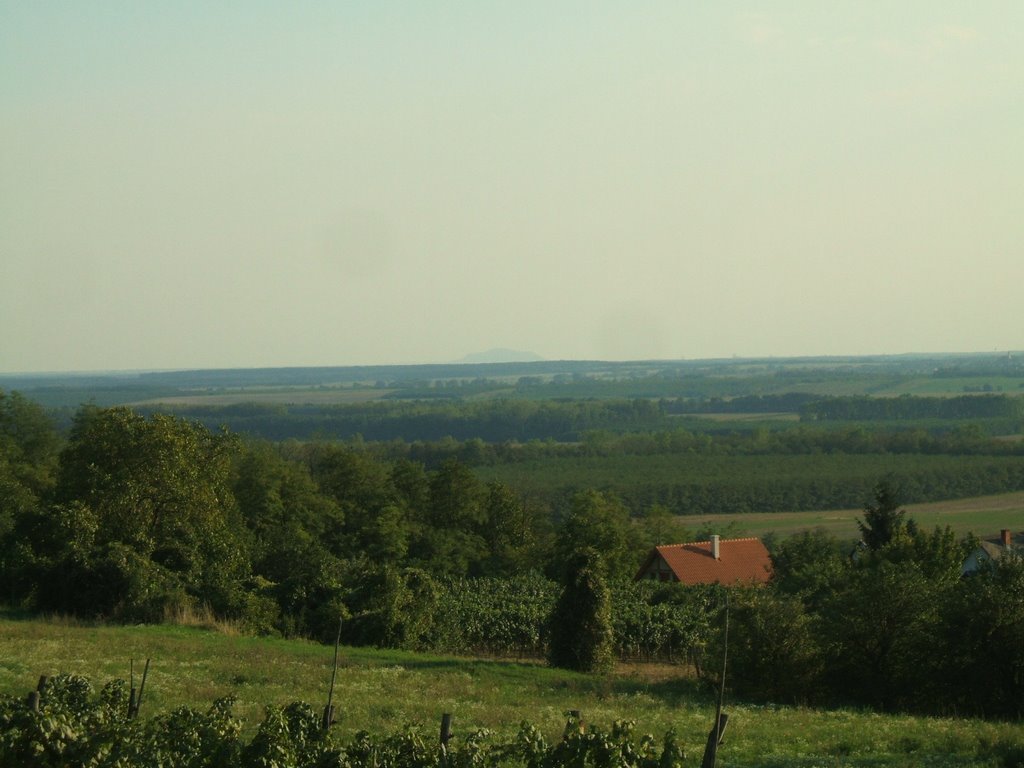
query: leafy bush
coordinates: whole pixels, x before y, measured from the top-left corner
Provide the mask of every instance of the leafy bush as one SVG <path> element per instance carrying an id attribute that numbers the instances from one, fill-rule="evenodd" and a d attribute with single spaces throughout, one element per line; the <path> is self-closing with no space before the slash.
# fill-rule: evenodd
<path id="1" fill-rule="evenodd" d="M 344 624 L 343 639 L 354 644 L 417 649 L 425 646 L 433 625 L 433 615 L 438 599 L 437 585 L 427 572 L 413 568 L 401 570 L 386 565 L 366 568 L 355 576 L 355 582 L 345 601 L 352 618 Z"/>
<path id="2" fill-rule="evenodd" d="M 185 706 L 147 720 L 129 719 L 127 685 L 120 680 L 107 684 L 97 698 L 88 679 L 70 675 L 54 677 L 41 692 L 38 712 L 33 711 L 24 699 L 0 698 L 0 766 L 40 766 L 44 768 L 109 768 L 140 765 L 185 768 L 468 768 L 503 765 L 527 768 L 557 768 L 588 765 L 597 768 L 672 768 L 679 765 L 684 755 L 671 730 L 660 744 L 650 735 L 636 736 L 634 722 L 616 721 L 610 730 L 586 726 L 570 717 L 562 740 L 550 746 L 534 727 L 525 722 L 511 741 L 497 741 L 489 731 L 479 730 L 443 747 L 413 725 L 398 733 L 382 736 L 359 732 L 347 743 L 338 743 L 309 705 L 298 701 L 281 708 L 269 706 L 252 739 L 246 744 L 240 738 L 242 723 L 232 715 L 233 698 L 218 699 L 205 713 Z"/>
<path id="3" fill-rule="evenodd" d="M 548 658 L 551 665 L 586 672 L 605 672 L 610 670 L 614 663 L 612 635 L 610 594 L 603 575 L 604 569 L 601 559 L 595 550 L 587 548 L 574 553 L 566 564 L 565 584 L 551 617 L 550 638 Z"/>
<path id="4" fill-rule="evenodd" d="M 806 613 L 800 600 L 765 589 L 737 589 L 730 591 L 730 611 L 727 683 L 733 691 L 745 697 L 776 702 L 806 702 L 819 688 L 818 684 L 822 670 L 822 655 L 810 616 Z M 715 632 L 710 659 L 721 659 L 721 635 Z"/>

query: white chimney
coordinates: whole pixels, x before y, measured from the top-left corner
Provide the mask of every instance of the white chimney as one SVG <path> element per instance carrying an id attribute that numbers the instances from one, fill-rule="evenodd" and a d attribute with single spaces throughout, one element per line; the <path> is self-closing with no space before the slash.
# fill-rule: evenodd
<path id="1" fill-rule="evenodd" d="M 711 551 L 713 556 L 716 560 L 720 559 L 720 539 L 719 535 L 711 535 L 710 539 L 711 547 Z"/>

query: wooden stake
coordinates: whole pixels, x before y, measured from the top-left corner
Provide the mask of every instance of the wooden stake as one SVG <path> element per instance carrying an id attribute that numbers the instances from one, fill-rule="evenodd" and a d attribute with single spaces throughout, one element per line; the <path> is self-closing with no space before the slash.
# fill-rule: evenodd
<path id="1" fill-rule="evenodd" d="M 443 713 L 441 719 L 440 734 L 441 761 L 443 766 L 448 766 L 449 762 L 448 755 L 448 743 L 452 735 L 451 731 L 452 715 L 449 713 Z"/>
<path id="2" fill-rule="evenodd" d="M 729 617 L 729 594 L 725 592 L 725 606 L 722 668 L 719 694 L 716 709 L 715 723 L 709 736 L 702 762 L 702 768 L 714 768 L 717 757 L 717 750 L 721 742 L 728 716 L 722 713 L 724 698 L 727 664 Z"/>
<path id="3" fill-rule="evenodd" d="M 128 715 L 129 719 L 133 718 L 135 712 L 137 696 L 137 691 L 134 680 L 134 659 L 130 658 L 130 694 L 128 708 Z"/>
<path id="4" fill-rule="evenodd" d="M 150 665 L 150 658 L 147 658 L 145 664 L 141 682 L 140 685 L 137 699 L 134 707 L 132 716 L 133 718 L 137 716 L 143 699 L 144 689 Z"/>
<path id="5" fill-rule="evenodd" d="M 568 712 L 569 716 L 569 720 L 567 721 L 563 735 L 563 742 L 567 739 L 572 730 L 573 721 L 575 721 L 576 731 L 581 734 L 585 732 L 585 725 L 582 718 L 581 710 L 573 709 Z"/>
<path id="6" fill-rule="evenodd" d="M 333 668 L 327 704 L 324 709 L 321 726 L 322 730 L 326 731 L 334 721 L 334 717 L 333 694 L 338 666 L 338 658 L 343 619 L 339 616 L 338 628 L 335 642 Z"/>
<path id="7" fill-rule="evenodd" d="M 449 741 L 452 735 L 451 727 L 452 721 L 452 715 L 449 713 L 443 713 L 441 718 L 440 735 L 440 742 L 442 746 L 446 748 Z"/>

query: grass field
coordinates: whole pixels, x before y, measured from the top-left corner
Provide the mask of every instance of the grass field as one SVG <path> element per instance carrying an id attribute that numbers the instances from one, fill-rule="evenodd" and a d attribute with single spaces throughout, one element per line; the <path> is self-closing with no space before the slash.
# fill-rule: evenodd
<path id="1" fill-rule="evenodd" d="M 337 727 L 343 737 L 363 728 L 381 735 L 418 722 L 427 734 L 435 731 L 442 711 L 453 713 L 456 738 L 481 726 L 511 736 L 523 719 L 536 724 L 552 740 L 560 735 L 567 709 L 581 709 L 585 720 L 607 728 L 615 718 L 636 720 L 639 730 L 659 736 L 674 726 L 687 750 L 687 765 L 698 765 L 713 714 L 713 701 L 681 667 L 630 665 L 605 678 L 553 670 L 536 663 L 456 658 L 407 652 L 343 648 L 335 698 L 342 713 Z M 142 714 L 166 710 L 182 704 L 204 709 L 214 698 L 232 693 L 238 697 L 236 712 L 250 723 L 260 718 L 263 706 L 303 699 L 319 709 L 326 701 L 333 649 L 304 642 L 232 636 L 199 628 L 138 626 L 128 627 L 86 626 L 59 620 L 22 619 L 0 614 L 0 692 L 21 695 L 33 688 L 40 674 L 66 671 L 87 675 L 97 685 L 128 674 L 129 660 L 153 659 Z M 826 711 L 726 702 L 731 718 L 726 742 L 719 754 L 719 766 L 1005 766 L 1007 754 L 1024 755 L 1024 725 L 969 720 L 884 715 L 844 710 Z"/>
<path id="2" fill-rule="evenodd" d="M 959 537 L 972 532 L 981 538 L 995 537 L 1003 528 L 1016 532 L 1024 530 L 1024 492 L 1013 493 L 929 503 L 906 505 L 903 509 L 925 530 L 948 525 Z M 771 532 L 783 537 L 818 528 L 824 529 L 841 539 L 852 539 L 859 536 L 856 521 L 864 515 L 861 509 L 827 511 L 707 515 L 696 517 L 678 517 L 679 521 L 690 528 L 723 527 L 729 526 L 748 535 L 761 536 Z"/>

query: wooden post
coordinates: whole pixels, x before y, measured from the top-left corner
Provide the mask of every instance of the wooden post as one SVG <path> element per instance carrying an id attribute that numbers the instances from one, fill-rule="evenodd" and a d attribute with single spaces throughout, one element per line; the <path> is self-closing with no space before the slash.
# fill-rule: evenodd
<path id="1" fill-rule="evenodd" d="M 725 592 L 725 606 L 723 648 L 722 668 L 719 693 L 716 710 L 716 719 L 708 740 L 702 762 L 702 768 L 714 768 L 716 763 L 718 746 L 722 743 L 722 735 L 729 717 L 722 712 L 724 697 L 727 666 L 728 637 L 729 623 L 729 603 L 728 592 Z"/>
<path id="2" fill-rule="evenodd" d="M 452 717 L 451 713 L 442 713 L 439 738 L 440 742 L 442 765 L 448 766 L 448 744 L 452 736 Z"/>
<path id="3" fill-rule="evenodd" d="M 334 721 L 334 716 L 333 693 L 335 685 L 338 663 L 338 658 L 343 618 L 339 617 L 339 621 L 334 650 L 333 668 L 327 704 L 324 709 L 321 725 L 322 731 L 327 731 Z"/>
<path id="4" fill-rule="evenodd" d="M 717 748 L 721 745 L 729 718 L 728 714 L 722 713 L 718 721 L 709 733 L 704 754 L 700 768 L 714 768 L 716 757 L 717 759 Z"/>
<path id="5" fill-rule="evenodd" d="M 585 725 L 582 716 L 581 710 L 575 709 L 568 711 L 569 720 L 567 721 L 563 735 L 563 741 L 567 739 L 569 735 L 573 730 L 572 726 L 575 720 L 576 732 L 581 734 L 585 732 Z"/>
<path id="6" fill-rule="evenodd" d="M 442 746 L 446 748 L 452 736 L 452 715 L 449 713 L 443 713 L 441 718 L 440 733 L 440 742 Z"/>
<path id="7" fill-rule="evenodd" d="M 137 717 L 143 699 L 144 689 L 150 664 L 150 658 L 147 658 L 145 664 L 143 674 L 138 693 L 138 696 L 135 702 L 132 712 L 132 718 Z"/>
<path id="8" fill-rule="evenodd" d="M 137 696 L 137 691 L 134 679 L 134 659 L 130 658 L 130 693 L 128 707 L 128 718 L 132 719 L 135 713 Z"/>
<path id="9" fill-rule="evenodd" d="M 31 712 L 38 713 L 40 704 L 41 696 L 48 682 L 48 677 L 44 674 L 39 677 L 36 689 L 30 692 L 27 697 L 27 704 Z"/>

